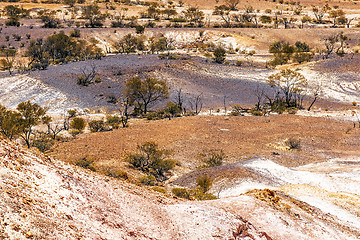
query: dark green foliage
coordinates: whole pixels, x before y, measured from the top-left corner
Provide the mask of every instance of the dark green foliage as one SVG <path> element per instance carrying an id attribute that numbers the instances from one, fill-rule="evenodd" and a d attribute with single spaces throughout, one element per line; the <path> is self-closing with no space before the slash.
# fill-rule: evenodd
<path id="1" fill-rule="evenodd" d="M 136 51 L 136 50 L 140 51 L 145 50 L 145 46 L 143 38 L 140 36 L 141 37 L 134 36 L 131 34 L 127 34 L 118 42 L 114 45 L 118 52 L 128 54 Z"/>
<path id="2" fill-rule="evenodd" d="M 4 107 L 0 104 L 0 130 L 1 134 L 11 140 L 17 137 L 21 137 L 26 143 L 27 147 L 31 147 L 33 143 L 33 137 L 34 133 L 33 129 L 36 125 L 43 124 L 47 124 L 51 121 L 50 117 L 46 115 L 46 112 L 43 108 L 36 104 L 33 104 L 29 101 L 21 103 L 17 106 L 17 111 L 9 110 Z M 44 149 L 45 152 L 47 147 L 45 143 L 45 137 L 49 136 L 42 136 L 38 135 L 38 143 L 35 144 L 39 146 L 39 149 Z"/>
<path id="3" fill-rule="evenodd" d="M 145 27 L 140 25 L 136 25 L 138 26 L 135 26 L 136 34 L 143 34 L 145 30 Z"/>
<path id="4" fill-rule="evenodd" d="M 162 181 L 166 180 L 168 175 L 169 171 L 175 167 L 175 161 L 168 158 L 171 154 L 169 150 L 163 149 L 159 149 L 157 144 L 153 142 L 146 142 L 143 144 L 138 146 L 138 153 L 127 154 L 127 161 L 134 167 L 146 173 L 153 175 L 158 181 Z"/>
<path id="5" fill-rule="evenodd" d="M 198 189 L 194 189 L 188 190 L 184 188 L 173 188 L 172 191 L 173 194 L 178 197 L 190 200 L 195 200 L 193 199 L 200 200 L 212 200 L 217 199 L 215 198 L 217 197 L 210 193 L 205 193 Z"/>
<path id="6" fill-rule="evenodd" d="M 8 5 L 4 7 L 4 12 L 8 19 L 5 23 L 6 26 L 14 26 L 19 27 L 20 25 L 19 19 L 27 17 L 29 14 L 29 10 L 26 10 L 17 6 L 12 5 Z"/>
<path id="7" fill-rule="evenodd" d="M 208 175 L 205 175 L 198 177 L 196 181 L 199 188 L 203 193 L 205 193 L 211 188 L 212 184 L 212 180 Z"/>
<path id="8" fill-rule="evenodd" d="M 274 59 L 269 62 L 270 67 L 271 66 L 282 65 L 288 63 L 291 59 L 299 63 L 310 61 L 313 56 L 314 55 L 310 52 L 310 48 L 308 44 L 304 42 L 297 41 L 294 46 L 287 42 L 283 41 L 276 41 L 271 44 L 269 48 L 269 52 L 274 54 Z"/>
<path id="9" fill-rule="evenodd" d="M 45 152 L 51 149 L 51 147 L 55 144 L 55 140 L 48 134 L 42 133 L 38 134 L 37 134 L 32 142 L 32 146 L 40 150 L 38 151 Z"/>
<path id="10" fill-rule="evenodd" d="M 70 32 L 70 37 L 79 38 L 81 36 L 80 31 L 79 29 L 73 29 L 75 30 Z"/>
<path id="11" fill-rule="evenodd" d="M 186 190 L 188 189 L 182 188 L 173 188 L 172 191 L 173 194 L 178 197 L 190 200 L 190 193 Z"/>
<path id="12" fill-rule="evenodd" d="M 20 103 L 17 107 L 17 111 L 18 111 L 20 115 L 19 124 L 19 132 L 20 137 L 24 140 L 27 146 L 30 147 L 31 145 L 31 137 L 33 133 L 33 127 L 40 124 L 47 124 L 50 120 L 51 118 L 46 115 L 46 111 L 40 106 L 37 104 L 33 104 L 29 101 L 25 101 L 27 102 Z"/>
<path id="13" fill-rule="evenodd" d="M 167 85 L 165 81 L 154 78 L 147 78 L 144 80 L 142 80 L 138 77 L 133 77 L 126 82 L 126 88 L 124 92 L 125 97 L 129 100 L 129 105 L 136 105 L 134 106 L 142 112 L 140 113 L 146 114 L 148 110 L 149 105 L 161 100 L 169 98 L 169 90 Z"/>
<path id="14" fill-rule="evenodd" d="M 116 116 L 112 116 L 111 115 L 107 116 L 106 124 L 110 126 L 113 129 L 118 129 L 120 124 L 122 123 L 122 121 L 121 117 Z"/>
<path id="15" fill-rule="evenodd" d="M 210 149 L 212 150 L 204 151 L 201 153 L 199 155 L 200 160 L 205 164 L 200 167 L 206 168 L 209 167 L 214 167 L 222 165 L 226 157 L 225 153 L 221 150 L 215 149 Z"/>
<path id="16" fill-rule="evenodd" d="M 86 121 L 83 118 L 79 117 L 75 117 L 75 119 L 74 117 L 70 123 L 70 128 L 77 130 L 81 132 L 85 129 L 86 125 Z"/>
<path id="17" fill-rule="evenodd" d="M 88 124 L 91 132 L 99 132 L 108 130 L 108 129 L 105 122 L 102 120 L 92 120 L 94 121 L 90 121 Z"/>
<path id="18" fill-rule="evenodd" d="M 0 130 L 3 136 L 4 136 L 10 140 L 11 140 L 19 134 L 20 134 L 20 114 L 17 112 L 6 109 L 4 106 L 0 105 Z"/>
<path id="19" fill-rule="evenodd" d="M 61 30 L 60 33 L 54 34 L 50 36 L 45 39 L 31 40 L 26 52 L 25 51 L 25 56 L 29 57 L 32 68 L 39 69 L 45 69 L 51 63 L 59 63 L 72 61 L 79 60 L 85 60 L 90 58 L 94 58 L 98 59 L 103 56 L 102 50 L 98 48 L 93 44 L 89 44 L 83 40 L 75 40 L 71 37 L 67 35 Z"/>
<path id="20" fill-rule="evenodd" d="M 94 4 L 90 5 L 84 6 L 82 13 L 82 17 L 83 19 L 87 19 L 88 21 L 85 26 L 88 27 L 95 28 L 104 26 L 103 25 L 103 20 L 105 19 L 105 15 L 100 12 L 100 8 L 97 4 Z"/>
<path id="21" fill-rule="evenodd" d="M 220 46 L 216 48 L 213 54 L 214 54 L 214 61 L 217 63 L 221 64 L 225 61 L 226 57 L 226 50 L 222 47 Z"/>

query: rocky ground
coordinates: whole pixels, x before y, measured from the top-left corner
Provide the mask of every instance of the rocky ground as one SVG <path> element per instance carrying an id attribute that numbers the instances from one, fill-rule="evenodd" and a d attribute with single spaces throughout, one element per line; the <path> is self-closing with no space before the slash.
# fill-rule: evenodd
<path id="1" fill-rule="evenodd" d="M 161 194 L 135 186 L 121 180 L 114 180 L 83 169 L 77 168 L 20 147 L 5 140 L 0 141 L 0 186 L 1 190 L 0 207 L 0 236 L 4 239 L 176 239 L 330 239 L 358 239 L 360 235 L 359 222 L 358 172 L 360 168 L 358 159 L 335 159 L 330 162 L 291 169 L 279 165 L 265 159 L 254 159 L 240 163 L 246 168 L 266 177 L 273 184 L 267 184 L 271 189 L 255 190 L 260 184 L 249 183 L 246 192 L 240 185 L 232 189 L 225 189 L 220 194 L 220 200 L 193 202 L 170 198 Z"/>

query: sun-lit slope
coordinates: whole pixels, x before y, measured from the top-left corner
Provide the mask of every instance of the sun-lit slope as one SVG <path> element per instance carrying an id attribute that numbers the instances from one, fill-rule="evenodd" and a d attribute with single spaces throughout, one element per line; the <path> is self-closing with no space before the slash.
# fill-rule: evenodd
<path id="1" fill-rule="evenodd" d="M 308 194 L 321 194 L 329 199 L 333 199 L 331 209 L 335 211 L 336 199 L 341 199 L 346 208 L 353 209 L 352 214 L 356 214 L 357 195 L 342 196 L 338 194 L 309 187 L 283 187 L 280 191 L 264 190 L 254 190 L 239 196 L 223 198 L 211 201 L 182 201 L 169 198 L 152 191 L 121 181 L 108 178 L 40 155 L 22 148 L 12 142 L 0 140 L 0 237 L 6 239 L 107 239 L 111 240 L 124 239 L 246 239 L 272 240 L 293 239 L 356 239 L 360 236 L 357 227 L 343 221 L 349 219 L 347 215 L 330 213 L 319 206 L 312 205 L 297 199 Z"/>
<path id="2" fill-rule="evenodd" d="M 55 160 L 38 155 L 23 149 L 17 145 L 1 140 L 0 145 L 0 237 L 7 239 L 24 239 L 28 238 L 41 239 L 170 239 L 197 239 L 230 238 L 233 229 L 242 222 L 234 215 L 210 206 L 180 203 L 157 194 L 126 183 L 112 180 L 87 171 L 69 166 Z"/>

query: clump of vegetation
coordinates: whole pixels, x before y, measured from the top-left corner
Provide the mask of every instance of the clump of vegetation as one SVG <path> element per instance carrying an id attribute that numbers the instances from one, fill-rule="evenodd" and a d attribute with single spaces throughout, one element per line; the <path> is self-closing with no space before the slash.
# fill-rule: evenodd
<path id="1" fill-rule="evenodd" d="M 211 188 L 212 184 L 212 180 L 208 175 L 205 175 L 198 177 L 196 181 L 199 188 L 203 193 L 205 193 Z"/>
<path id="2" fill-rule="evenodd" d="M 286 146 L 288 146 L 290 150 L 300 150 L 301 148 L 301 144 L 300 139 L 295 137 L 292 137 L 288 139 L 285 142 Z"/>
<path id="3" fill-rule="evenodd" d="M 226 51 L 222 46 L 218 46 L 215 50 L 213 54 L 214 56 L 214 61 L 217 63 L 221 64 L 225 62 L 226 56 Z"/>
<path id="4" fill-rule="evenodd" d="M 178 197 L 186 199 L 191 200 L 189 191 L 187 189 L 183 188 L 173 188 L 172 191 L 173 194 Z"/>
<path id="5" fill-rule="evenodd" d="M 200 167 L 201 168 L 205 168 L 214 167 L 222 165 L 227 156 L 225 154 L 222 149 L 210 149 L 212 150 L 204 151 L 198 155 L 200 159 L 203 163 Z"/>
<path id="6" fill-rule="evenodd" d="M 36 135 L 35 136 L 32 142 L 32 147 L 35 147 L 40 150 L 38 151 L 45 152 L 51 149 L 51 147 L 55 144 L 55 140 L 48 134 L 45 133 L 41 133 Z"/>
<path id="7" fill-rule="evenodd" d="M 116 178 L 120 178 L 126 180 L 129 178 L 128 174 L 126 174 L 128 173 L 122 170 L 120 170 L 109 168 L 110 169 L 106 169 L 105 174 L 106 175 L 110 177 Z"/>
<path id="8" fill-rule="evenodd" d="M 163 100 L 169 98 L 169 89 L 165 81 L 154 78 L 147 78 L 144 80 L 138 77 L 134 77 L 127 81 L 125 85 L 126 85 L 126 89 L 124 90 L 124 94 L 130 105 L 134 105 L 135 108 L 139 110 L 141 114 L 146 114 L 150 106 L 158 101 Z"/>
<path id="9" fill-rule="evenodd" d="M 207 193 L 211 187 L 212 185 L 212 180 L 208 175 L 205 175 L 198 177 L 196 181 L 197 183 L 197 188 L 188 190 L 185 188 L 173 188 L 172 191 L 173 194 L 178 197 L 190 200 L 210 200 L 217 199 L 215 198 L 217 197 L 210 193 Z"/>
<path id="10" fill-rule="evenodd" d="M 31 40 L 25 54 L 29 59 L 30 63 L 29 66 L 33 69 L 45 70 L 51 63 L 55 64 L 80 60 L 95 59 L 101 59 L 104 55 L 101 48 L 97 47 L 95 42 L 89 43 L 83 40 L 77 40 L 72 37 L 67 35 L 62 31 L 47 37 L 46 39 Z"/>
<path id="11" fill-rule="evenodd" d="M 75 165 L 79 166 L 83 168 L 88 169 L 92 171 L 96 171 L 95 165 L 94 164 L 96 159 L 93 157 L 86 156 L 81 158 L 75 161 Z"/>
<path id="12" fill-rule="evenodd" d="M 70 124 L 70 128 L 76 130 L 80 133 L 84 130 L 86 126 L 86 122 L 83 118 L 79 117 L 75 117 L 71 120 Z"/>
<path id="13" fill-rule="evenodd" d="M 144 185 L 150 186 L 154 186 L 156 183 L 156 178 L 152 175 L 145 175 L 139 178 L 140 182 Z"/>
<path id="14" fill-rule="evenodd" d="M 177 117 L 181 117 L 182 111 L 182 110 L 179 106 L 179 105 L 173 102 L 168 102 L 165 108 L 157 111 L 155 112 L 150 112 L 145 115 L 145 116 L 147 119 L 148 120 L 157 120 L 167 118 L 171 119 L 172 118 Z"/>
<path id="15" fill-rule="evenodd" d="M 105 122 L 102 120 L 93 120 L 88 123 L 90 131 L 93 132 L 95 132 L 108 131 L 109 129 Z"/>
<path id="16" fill-rule="evenodd" d="M 133 167 L 138 169 L 150 175 L 154 176 L 157 181 L 165 181 L 170 173 L 170 170 L 175 167 L 175 161 L 169 158 L 171 151 L 164 149 L 159 149 L 158 145 L 154 142 L 146 142 L 143 144 L 138 146 L 138 153 L 127 154 L 126 159 Z"/>
<path id="17" fill-rule="evenodd" d="M 294 46 L 289 43 L 285 41 L 276 41 L 271 44 L 269 48 L 269 52 L 274 54 L 274 59 L 269 62 L 270 67 L 271 66 L 282 65 L 287 63 L 291 60 L 296 61 L 294 62 L 300 63 L 310 61 L 313 56 L 313 54 L 310 50 L 310 48 L 308 44 L 304 42 L 297 41 Z"/>

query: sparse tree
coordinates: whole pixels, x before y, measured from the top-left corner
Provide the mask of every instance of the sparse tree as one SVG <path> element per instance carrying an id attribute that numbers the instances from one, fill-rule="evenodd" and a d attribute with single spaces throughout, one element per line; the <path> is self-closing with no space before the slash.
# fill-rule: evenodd
<path id="1" fill-rule="evenodd" d="M 190 107 L 195 114 L 197 115 L 201 112 L 203 105 L 202 97 L 202 93 L 201 93 L 197 95 L 192 98 L 189 99 L 189 103 Z"/>
<path id="2" fill-rule="evenodd" d="M 297 94 L 301 93 L 307 85 L 308 84 L 306 79 L 301 73 L 294 71 L 290 69 L 285 69 L 283 70 L 282 70 L 278 73 L 272 75 L 268 78 L 267 82 L 271 87 L 275 87 L 281 90 L 285 98 L 285 103 L 287 107 L 299 107 L 299 103 L 296 98 Z"/>
<path id="3" fill-rule="evenodd" d="M 171 151 L 164 149 L 159 149 L 158 145 L 154 142 L 145 142 L 144 144 L 138 145 L 137 150 L 138 148 L 138 153 L 127 154 L 126 158 L 129 163 L 134 167 L 139 169 L 144 172 L 153 175 L 158 181 L 162 181 L 166 180 L 168 175 L 169 171 L 175 167 L 175 162 L 169 158 L 171 155 Z"/>
<path id="4" fill-rule="evenodd" d="M 231 27 L 231 23 L 232 15 L 230 14 L 231 12 L 231 8 L 225 5 L 219 5 L 221 6 L 216 6 L 214 11 L 213 14 L 215 15 L 219 15 L 225 23 L 224 27 Z"/>
<path id="5" fill-rule="evenodd" d="M 20 133 L 20 115 L 19 113 L 15 111 L 9 110 L 5 107 L 1 105 L 0 106 L 0 130 L 1 134 L 10 140 L 11 140 L 15 137 L 17 137 Z"/>
<path id="6" fill-rule="evenodd" d="M 327 2 L 325 5 L 321 7 L 315 6 L 312 8 L 312 10 L 316 19 L 318 23 L 323 23 L 323 19 L 326 13 L 331 9 L 328 4 Z"/>
<path id="7" fill-rule="evenodd" d="M 19 136 L 25 141 L 26 145 L 30 148 L 31 144 L 31 137 L 33 134 L 33 129 L 36 125 L 43 124 L 47 124 L 50 118 L 46 115 L 46 111 L 42 107 L 35 103 L 33 104 L 29 101 L 25 101 L 27 102 L 20 103 L 17 107 L 17 111 L 18 111 L 20 115 L 19 122 L 19 128 L 20 132 Z"/>
<path id="8" fill-rule="evenodd" d="M 129 99 L 129 104 L 133 105 L 137 105 L 141 110 L 143 114 L 147 114 L 149 106 L 157 102 L 158 101 L 163 100 L 169 98 L 169 90 L 167 85 L 165 81 L 154 78 L 149 77 L 144 80 L 138 77 L 134 77 L 130 79 L 125 84 L 126 88 L 124 92 L 125 97 Z"/>
<path id="9" fill-rule="evenodd" d="M 85 25 L 92 28 L 101 27 L 102 27 L 103 23 L 101 22 L 105 19 L 105 15 L 101 13 L 99 6 L 96 4 L 91 4 L 93 5 L 88 5 L 83 7 L 82 13 L 82 17 L 83 19 L 87 19 L 89 22 Z"/>
<path id="10" fill-rule="evenodd" d="M 329 13 L 329 18 L 332 18 L 333 20 L 333 26 L 335 27 L 337 25 L 337 21 L 339 18 L 343 18 L 345 16 L 345 12 L 343 10 L 339 9 L 338 10 L 334 10 Z"/>
<path id="11" fill-rule="evenodd" d="M 190 24 L 197 25 L 198 27 L 202 27 L 204 18 L 204 12 L 200 11 L 198 8 L 194 7 L 190 7 L 185 11 L 183 13 L 186 20 L 190 22 Z"/>

